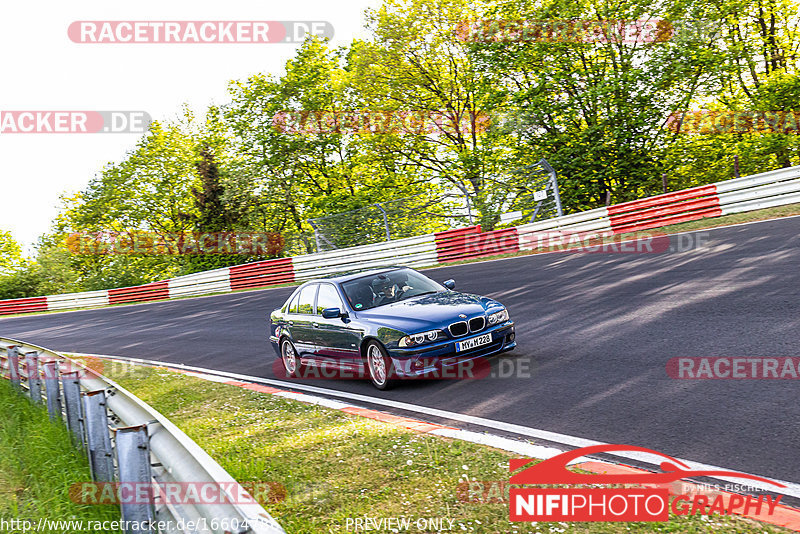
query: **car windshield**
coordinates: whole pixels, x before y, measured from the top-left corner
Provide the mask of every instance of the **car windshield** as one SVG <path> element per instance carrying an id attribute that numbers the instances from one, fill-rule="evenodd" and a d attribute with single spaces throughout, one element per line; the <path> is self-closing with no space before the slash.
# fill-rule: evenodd
<path id="1" fill-rule="evenodd" d="M 354 310 L 365 310 L 403 300 L 424 294 L 433 293 L 444 290 L 443 286 L 415 271 L 410 269 L 399 269 L 362 277 L 342 283 L 342 288 Z"/>

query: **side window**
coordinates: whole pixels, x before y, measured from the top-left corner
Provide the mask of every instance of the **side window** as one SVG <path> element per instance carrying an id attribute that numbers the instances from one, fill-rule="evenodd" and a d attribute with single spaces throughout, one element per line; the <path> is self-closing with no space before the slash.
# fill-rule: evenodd
<path id="1" fill-rule="evenodd" d="M 314 303 L 317 290 L 319 286 L 318 284 L 314 284 L 307 286 L 300 291 L 299 300 L 298 313 L 303 314 L 312 314 L 314 310 Z"/>
<path id="2" fill-rule="evenodd" d="M 317 299 L 316 312 L 317 315 L 321 315 L 323 310 L 327 308 L 338 308 L 341 310 L 343 307 L 342 303 L 335 286 L 330 284 L 324 283 L 326 284 L 320 284 L 320 287 Z"/>
<path id="3" fill-rule="evenodd" d="M 294 294 L 289 303 L 286 307 L 286 313 L 298 313 L 298 301 L 299 293 L 295 293 L 297 294 Z"/>

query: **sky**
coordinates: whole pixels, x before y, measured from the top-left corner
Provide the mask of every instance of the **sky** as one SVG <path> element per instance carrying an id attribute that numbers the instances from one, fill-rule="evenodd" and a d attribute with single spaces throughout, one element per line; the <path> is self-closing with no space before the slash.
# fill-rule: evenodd
<path id="1" fill-rule="evenodd" d="M 281 43 L 243 44 L 142 44 L 91 44 L 71 42 L 67 29 L 74 21 L 328 21 L 333 28 L 332 46 L 346 45 L 354 38 L 366 38 L 364 9 L 379 6 L 379 0 L 348 0 L 344 2 L 309 0 L 274 1 L 242 0 L 209 1 L 205 0 L 139 0 L 135 2 L 115 2 L 88 0 L 73 2 L 28 0 L 24 2 L 5 2 L 0 9 L 0 48 L 3 60 L 0 87 L 0 111 L 24 111 L 113 110 L 144 111 L 157 120 L 175 119 L 185 102 L 201 117 L 208 105 L 227 103 L 227 81 L 241 79 L 258 72 L 281 74 L 286 61 L 292 57 L 299 44 Z M 141 134 L 121 133 L 46 133 L 24 134 L 0 132 L 0 230 L 9 231 L 30 256 L 34 254 L 33 245 L 41 234 L 48 232 L 60 206 L 60 196 L 81 191 L 106 163 L 123 160 L 126 151 L 133 148 Z"/>

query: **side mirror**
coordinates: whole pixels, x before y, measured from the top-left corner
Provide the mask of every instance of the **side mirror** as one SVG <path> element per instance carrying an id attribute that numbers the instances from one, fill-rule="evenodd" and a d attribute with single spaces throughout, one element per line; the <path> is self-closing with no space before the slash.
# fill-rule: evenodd
<path id="1" fill-rule="evenodd" d="M 326 319 L 334 319 L 342 316 L 342 311 L 338 308 L 327 308 L 322 311 L 322 317 Z"/>
<path id="2" fill-rule="evenodd" d="M 442 285 L 446 288 L 450 290 L 454 290 L 455 288 L 455 282 L 452 278 L 448 280 L 444 281 Z"/>

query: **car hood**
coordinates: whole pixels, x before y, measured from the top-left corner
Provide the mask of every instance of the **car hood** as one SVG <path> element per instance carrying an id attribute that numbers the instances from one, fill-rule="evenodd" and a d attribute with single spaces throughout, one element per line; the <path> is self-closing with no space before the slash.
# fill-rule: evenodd
<path id="1" fill-rule="evenodd" d="M 480 315 L 484 315 L 489 308 L 501 309 L 502 305 L 490 298 L 453 291 L 444 291 L 433 294 L 424 295 L 377 307 L 373 309 L 357 312 L 358 318 L 394 328 L 407 333 L 413 333 L 421 331 L 447 327 L 451 323 L 462 320 L 458 314 L 463 314 L 470 318 Z"/>

